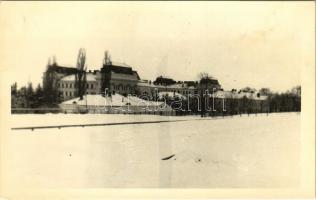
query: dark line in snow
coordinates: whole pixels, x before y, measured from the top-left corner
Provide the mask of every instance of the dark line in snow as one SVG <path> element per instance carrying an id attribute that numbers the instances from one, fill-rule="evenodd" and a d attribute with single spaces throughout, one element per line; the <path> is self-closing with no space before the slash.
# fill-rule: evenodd
<path id="1" fill-rule="evenodd" d="M 176 155 L 174 154 L 171 155 L 167 157 L 163 158 L 161 159 L 163 160 L 168 160 Z"/>
<path id="2" fill-rule="evenodd" d="M 189 119 L 170 120 L 148 121 L 144 121 L 130 122 L 117 122 L 109 123 L 91 124 L 82 124 L 64 125 L 58 125 L 42 126 L 24 127 L 14 127 L 10 129 L 13 130 L 27 130 L 42 129 L 56 128 L 61 129 L 61 128 L 78 127 L 83 127 L 83 129 L 86 125 L 87 127 L 98 126 L 107 126 L 122 125 L 126 125 L 145 124 L 163 123 L 172 122 L 181 122 L 185 121 L 202 120 L 210 120 L 223 119 L 221 118 L 216 118 L 212 117 L 214 118 L 207 118 Z"/>
<path id="3" fill-rule="evenodd" d="M 13 130 L 23 130 L 28 129 L 32 130 L 37 129 L 41 129 L 56 128 L 61 129 L 59 128 L 77 127 L 83 127 L 88 126 L 86 127 L 93 126 L 108 126 L 121 125 L 125 125 L 142 124 L 147 124 L 162 123 L 171 122 L 188 121 L 186 120 L 165 120 L 161 121 L 153 121 L 135 122 L 125 122 L 111 123 L 93 124 L 86 124 L 68 125 L 59 125 L 43 126 L 25 127 L 15 127 L 10 129 Z"/>

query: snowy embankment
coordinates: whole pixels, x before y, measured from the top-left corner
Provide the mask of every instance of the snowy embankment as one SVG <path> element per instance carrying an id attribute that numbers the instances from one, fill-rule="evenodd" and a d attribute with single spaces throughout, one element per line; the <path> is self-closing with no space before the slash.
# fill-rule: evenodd
<path id="1" fill-rule="evenodd" d="M 281 114 L 238 116 L 223 118 L 216 120 L 193 120 L 182 122 L 151 124 L 55 129 L 27 130 L 11 131 L 3 151 L 7 154 L 7 162 L 3 164 L 8 185 L 14 188 L 38 187 L 42 188 L 61 187 L 159 187 L 221 188 L 248 187 L 255 188 L 290 187 L 297 186 L 299 182 L 300 148 L 300 115 L 296 113 L 281 113 Z M 28 126 L 27 122 L 22 122 L 22 118 L 29 123 L 43 125 L 61 123 L 94 123 L 108 121 L 115 122 L 160 119 L 172 119 L 184 117 L 177 117 L 134 115 L 71 115 L 12 115 L 15 125 Z"/>
<path id="2" fill-rule="evenodd" d="M 173 111 L 171 107 L 167 105 L 163 102 L 153 101 L 149 101 L 130 95 L 126 97 L 120 94 L 117 94 L 105 97 L 99 95 L 85 95 L 80 101 L 80 97 L 76 98 L 62 102 L 59 106 L 63 113 L 80 113 L 83 111 L 91 113 L 104 113 L 108 114 L 127 113 L 131 114 L 135 113 L 140 114 L 138 113 L 153 112 L 160 112 L 165 114 L 163 115 L 172 115 Z"/>

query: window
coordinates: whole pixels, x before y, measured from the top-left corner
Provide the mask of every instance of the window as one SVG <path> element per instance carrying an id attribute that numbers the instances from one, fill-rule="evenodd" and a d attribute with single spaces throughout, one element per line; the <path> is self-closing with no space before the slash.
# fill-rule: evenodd
<path id="1" fill-rule="evenodd" d="M 58 88 L 60 88 L 60 83 L 56 84 L 58 85 Z"/>
<path id="2" fill-rule="evenodd" d="M 66 82 L 66 88 L 68 88 L 68 84 Z"/>
<path id="3" fill-rule="evenodd" d="M 67 90 L 65 93 L 65 96 L 68 96 Z"/>
<path id="4" fill-rule="evenodd" d="M 89 85 L 92 87 L 89 88 L 93 89 L 93 84 Z"/>
<path id="5" fill-rule="evenodd" d="M 70 83 L 70 88 L 72 88 L 72 83 Z"/>
<path id="6" fill-rule="evenodd" d="M 72 96 L 72 92 L 69 92 L 69 96 Z"/>
<path id="7" fill-rule="evenodd" d="M 64 88 L 64 84 L 62 82 L 62 88 Z"/>

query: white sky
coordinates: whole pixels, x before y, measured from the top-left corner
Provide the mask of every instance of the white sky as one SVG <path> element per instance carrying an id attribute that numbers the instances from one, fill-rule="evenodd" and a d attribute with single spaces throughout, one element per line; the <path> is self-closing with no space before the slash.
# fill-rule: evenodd
<path id="1" fill-rule="evenodd" d="M 35 85 L 40 82 L 49 57 L 55 55 L 59 65 L 75 66 L 79 48 L 84 47 L 87 52 L 87 63 L 88 69 L 97 69 L 101 67 L 104 51 L 109 50 L 113 61 L 124 62 L 132 66 L 139 74 L 142 79 L 154 79 L 159 75 L 164 75 L 179 80 L 196 80 L 199 72 L 207 72 L 218 79 L 222 86 L 226 90 L 248 86 L 257 88 L 268 87 L 275 91 L 284 91 L 300 83 L 300 73 L 305 66 L 314 65 L 315 41 L 314 2 L 171 2 L 157 2 L 152 2 L 0 2 L 0 64 L 1 70 L 9 71 L 11 82 L 17 81 L 19 85 L 32 81 Z"/>

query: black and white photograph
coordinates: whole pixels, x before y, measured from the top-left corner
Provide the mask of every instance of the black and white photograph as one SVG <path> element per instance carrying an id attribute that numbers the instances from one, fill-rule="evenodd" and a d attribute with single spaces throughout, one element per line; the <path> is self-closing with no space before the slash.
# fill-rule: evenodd
<path id="1" fill-rule="evenodd" d="M 193 198 L 230 197 L 264 197 L 309 198 L 315 196 L 315 3 L 311 1 L 190 1 L 186 2 L 174 1 L 65 1 L 40 1 L 34 2 L 0 1 L 0 125 L 1 129 L 0 172 L 0 197 L 7 199 L 78 199 L 84 197 L 105 197 L 138 198 L 142 197 L 183 198 L 187 195 Z"/>

